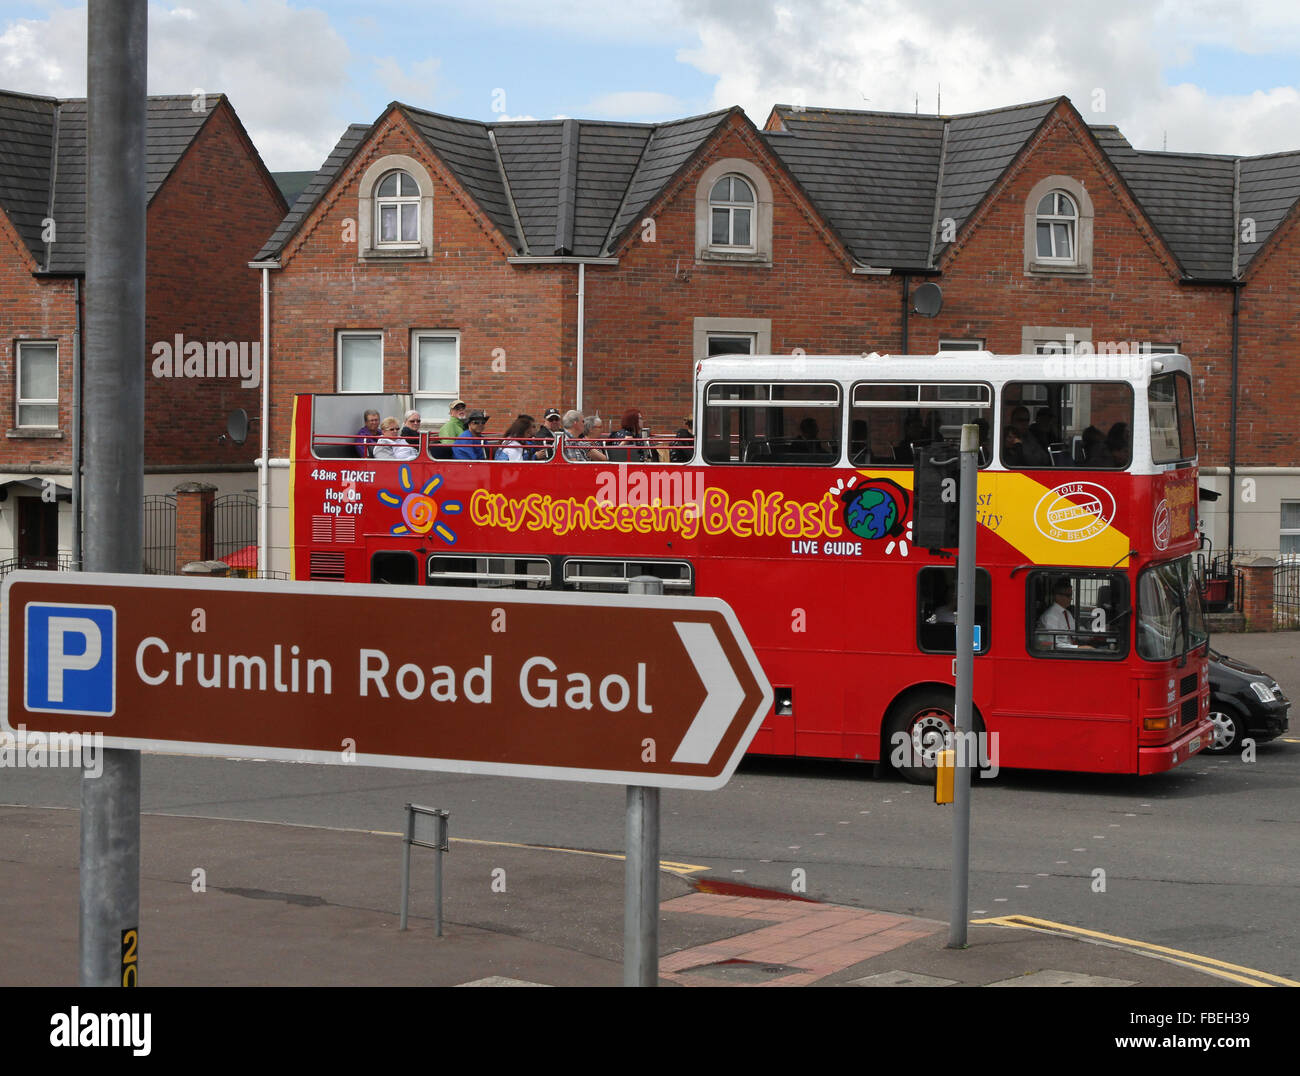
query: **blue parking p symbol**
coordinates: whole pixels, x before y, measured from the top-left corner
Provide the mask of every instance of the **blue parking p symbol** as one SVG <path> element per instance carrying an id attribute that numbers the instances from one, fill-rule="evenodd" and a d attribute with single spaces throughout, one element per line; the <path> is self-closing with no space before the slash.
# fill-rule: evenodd
<path id="1" fill-rule="evenodd" d="M 30 602 L 25 608 L 25 705 L 29 711 L 110 716 L 115 712 L 115 609 L 109 606 L 81 606 L 58 603 Z"/>

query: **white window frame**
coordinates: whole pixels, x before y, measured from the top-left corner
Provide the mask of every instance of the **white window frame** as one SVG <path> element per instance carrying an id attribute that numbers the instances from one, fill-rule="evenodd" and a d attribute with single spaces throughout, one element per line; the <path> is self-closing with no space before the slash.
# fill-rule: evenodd
<path id="1" fill-rule="evenodd" d="M 387 248 L 418 248 L 420 244 L 420 217 L 422 200 L 418 183 L 410 173 L 400 168 L 394 168 L 383 174 L 375 185 L 373 233 L 376 247 Z M 385 241 L 382 232 L 382 210 L 390 206 L 395 207 L 397 212 L 397 230 L 399 238 Z M 415 238 L 409 240 L 400 238 L 403 231 L 402 209 L 406 206 L 414 206 L 416 216 Z M 379 195 L 379 188 L 388 177 L 397 177 L 399 193 L 395 195 Z M 413 194 L 400 194 L 404 180 L 416 189 Z"/>
<path id="2" fill-rule="evenodd" d="M 1040 198 L 1040 205 L 1036 208 L 1035 225 L 1035 258 L 1039 263 L 1078 264 L 1078 225 L 1079 217 L 1078 206 L 1065 191 L 1054 189 Z M 1069 254 L 1056 253 L 1058 227 L 1062 227 L 1068 240 Z M 1046 223 L 1051 253 L 1044 254 L 1039 247 L 1039 231 Z M 1052 213 L 1043 213 L 1041 203 L 1046 198 L 1052 199 Z M 1067 204 L 1071 212 L 1065 213 L 1060 211 L 1061 202 Z"/>
<path id="3" fill-rule="evenodd" d="M 697 182 L 695 194 L 696 222 L 696 238 L 695 251 L 697 263 L 746 263 L 772 266 L 773 199 L 771 182 L 761 168 L 751 161 L 735 158 L 718 160 L 704 171 Z M 737 177 L 747 184 L 756 201 L 747 207 L 739 203 L 727 203 L 735 208 L 752 208 L 750 246 L 715 245 L 712 241 L 712 208 L 720 203 L 711 202 L 712 191 L 718 181 L 729 176 Z"/>
<path id="4" fill-rule="evenodd" d="M 985 341 L 981 339 L 948 339 L 940 338 L 937 351 L 986 351 Z"/>
<path id="5" fill-rule="evenodd" d="M 714 182 L 709 194 L 710 248 L 721 250 L 753 251 L 758 199 L 752 185 L 740 173 L 728 173 Z M 733 193 L 736 184 L 740 184 L 749 194 L 749 200 L 719 199 L 714 197 L 714 189 L 724 181 L 730 181 Z M 714 235 L 714 218 L 719 211 L 725 212 L 727 220 L 727 242 L 719 241 Z M 748 221 L 749 242 L 735 242 L 737 214 L 744 214 Z"/>
<path id="6" fill-rule="evenodd" d="M 753 340 L 753 348 L 750 353 L 760 355 L 771 354 L 771 319 L 739 318 L 695 317 L 693 324 L 693 353 L 696 359 L 709 358 L 708 341 L 711 337 L 747 337 Z"/>
<path id="7" fill-rule="evenodd" d="M 433 416 L 446 416 L 451 403 L 459 399 L 459 384 L 461 335 L 459 330 L 416 330 L 412 332 L 410 353 L 411 369 L 410 382 L 413 408 L 421 413 L 422 421 L 427 425 Z M 419 370 L 419 344 L 422 339 L 451 339 L 455 346 L 455 381 L 446 392 L 440 386 L 436 391 L 428 389 L 420 383 Z M 444 417 L 439 423 L 446 422 Z"/>
<path id="8" fill-rule="evenodd" d="M 36 429 L 57 429 L 59 425 L 59 367 L 58 342 L 47 340 L 17 341 L 15 352 L 15 420 L 17 428 Z M 23 351 L 36 348 L 53 349 L 55 392 L 53 398 L 38 397 L 25 397 L 23 393 L 22 377 Z M 55 418 L 53 422 L 32 423 L 23 421 L 23 408 L 41 406 L 47 407 L 52 405 L 55 411 Z"/>
<path id="9" fill-rule="evenodd" d="M 1024 243 L 1023 266 L 1026 276 L 1072 276 L 1091 277 L 1093 258 L 1094 208 L 1088 192 L 1082 183 L 1068 176 L 1052 175 L 1044 178 L 1033 186 L 1024 202 Z M 1039 217 L 1039 203 L 1049 194 L 1062 194 L 1072 202 L 1077 214 L 1073 231 L 1073 254 L 1071 258 L 1039 257 L 1037 250 L 1037 228 L 1041 219 L 1058 223 L 1072 219 L 1067 217 Z"/>
<path id="10" fill-rule="evenodd" d="M 1281 526 L 1285 511 L 1288 506 L 1294 506 L 1300 511 L 1300 500 L 1282 498 L 1279 504 L 1279 551 L 1281 555 L 1293 557 L 1300 553 L 1300 526 L 1293 528 Z M 1295 538 L 1295 548 L 1288 550 L 1283 543 L 1283 538 Z"/>
<path id="11" fill-rule="evenodd" d="M 336 391 L 341 394 L 374 394 L 383 393 L 384 349 L 384 333 L 380 330 L 337 330 L 336 335 Z M 343 342 L 350 338 L 378 338 L 380 346 L 379 366 L 380 381 L 378 386 L 349 389 L 344 388 L 343 365 Z"/>
<path id="12" fill-rule="evenodd" d="M 433 247 L 434 185 L 430 173 L 421 162 L 410 156 L 394 154 L 379 158 L 365 170 L 358 185 L 357 226 L 357 256 L 359 261 L 390 259 L 432 258 Z M 394 171 L 403 172 L 416 183 L 419 190 L 418 228 L 419 242 L 399 242 L 379 243 L 379 201 L 377 191 L 380 182 Z M 390 204 L 401 200 L 385 197 L 382 202 Z"/>

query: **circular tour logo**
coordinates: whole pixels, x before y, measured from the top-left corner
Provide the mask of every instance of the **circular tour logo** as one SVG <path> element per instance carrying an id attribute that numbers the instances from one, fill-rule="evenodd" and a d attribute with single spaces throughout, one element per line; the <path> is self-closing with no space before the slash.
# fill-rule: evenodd
<path id="1" fill-rule="evenodd" d="M 1156 549 L 1165 550 L 1169 545 L 1171 526 L 1171 513 L 1167 500 L 1162 499 L 1156 508 L 1153 520 L 1153 538 Z"/>
<path id="2" fill-rule="evenodd" d="M 1099 484 L 1088 482 L 1070 482 L 1053 488 L 1041 498 L 1034 510 L 1034 523 L 1039 532 L 1048 539 L 1060 542 L 1076 542 L 1088 540 L 1101 533 L 1111 525 L 1116 511 L 1115 499 L 1109 490 Z"/>

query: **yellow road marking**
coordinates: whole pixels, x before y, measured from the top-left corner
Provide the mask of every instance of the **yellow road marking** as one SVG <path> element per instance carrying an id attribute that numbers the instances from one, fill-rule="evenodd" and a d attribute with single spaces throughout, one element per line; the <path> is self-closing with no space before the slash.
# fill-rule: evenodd
<path id="1" fill-rule="evenodd" d="M 1299 982 L 1269 973 L 1204 956 L 1155 944 L 1023 915 L 1012 915 L 970 921 L 976 924 L 1011 926 L 1084 937 L 1158 954 L 1170 958 L 1174 962 L 1199 970 L 1208 971 L 1247 985 L 1261 986 L 1268 984 L 1300 986 Z M 1231 974 L 1238 971 L 1244 975 Z"/>
<path id="2" fill-rule="evenodd" d="M 480 840 L 464 838 L 450 838 L 454 842 L 473 844 L 561 852 L 617 860 L 625 860 L 626 856 L 622 854 L 604 853 L 563 847 L 535 845 L 511 842 Z M 679 875 L 683 875 L 712 869 L 706 866 L 686 864 L 660 860 L 659 869 Z"/>

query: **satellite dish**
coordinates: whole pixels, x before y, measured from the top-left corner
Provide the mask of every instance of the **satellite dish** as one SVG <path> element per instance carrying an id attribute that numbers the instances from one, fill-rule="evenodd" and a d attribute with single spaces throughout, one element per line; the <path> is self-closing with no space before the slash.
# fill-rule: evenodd
<path id="1" fill-rule="evenodd" d="M 924 317 L 935 317 L 941 310 L 943 298 L 943 294 L 939 285 L 932 282 L 926 282 L 917 287 L 912 294 L 914 312 Z"/>
<path id="2" fill-rule="evenodd" d="M 248 436 L 250 420 L 247 412 L 243 409 L 235 409 L 228 415 L 227 424 L 227 436 L 232 443 L 240 445 L 244 444 Z"/>

